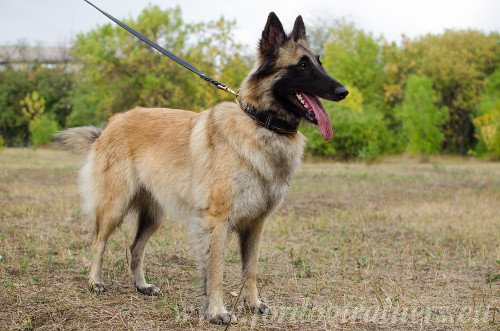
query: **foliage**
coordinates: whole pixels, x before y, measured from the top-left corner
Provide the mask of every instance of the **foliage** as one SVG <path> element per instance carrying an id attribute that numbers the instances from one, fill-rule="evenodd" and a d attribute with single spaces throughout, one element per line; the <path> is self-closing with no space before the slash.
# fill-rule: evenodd
<path id="1" fill-rule="evenodd" d="M 37 147 L 49 143 L 53 134 L 55 134 L 59 129 L 57 121 L 56 121 L 48 115 L 39 115 L 32 120 L 29 124 L 29 130 L 31 134 L 31 142 L 33 147 Z"/>
<path id="2" fill-rule="evenodd" d="M 44 98 L 40 96 L 36 90 L 27 94 L 23 100 L 21 100 L 20 105 L 22 106 L 21 111 L 24 116 L 30 121 L 34 120 L 35 118 L 43 113 L 45 109 L 45 102 Z"/>
<path id="3" fill-rule="evenodd" d="M 361 112 L 355 111 L 344 106 L 331 103 L 327 103 L 326 109 L 331 119 L 334 130 L 334 137 L 331 142 L 325 143 L 317 128 L 310 125 L 303 126 L 301 130 L 308 139 L 307 148 L 307 152 L 315 156 L 338 157 L 343 159 L 354 158 L 359 158 L 367 160 L 372 160 L 377 158 L 389 150 L 391 143 L 391 136 L 386 123 L 382 115 L 376 111 L 368 110 Z"/>
<path id="4" fill-rule="evenodd" d="M 479 152 L 486 155 L 488 157 L 494 159 L 500 159 L 500 110 L 495 112 L 487 113 L 476 118 L 475 118 L 473 122 L 477 129 L 476 134 L 477 137 L 480 142 Z"/>
<path id="5" fill-rule="evenodd" d="M 356 27 L 353 23 L 349 23 L 342 21 L 337 21 L 334 26 L 329 29 L 329 36 L 325 45 L 325 53 L 322 61 L 326 70 L 342 83 L 356 87 L 363 95 L 364 106 L 374 109 L 380 109 L 383 105 L 384 98 L 383 79 L 384 79 L 383 70 L 384 65 L 381 60 L 382 46 L 384 42 L 383 38 L 374 36 Z"/>
<path id="6" fill-rule="evenodd" d="M 230 95 L 218 93 L 216 88 L 201 81 L 174 62 L 166 59 L 137 40 L 121 28 L 113 24 L 109 23 L 77 37 L 74 47 L 74 53 L 84 64 L 79 74 L 81 83 L 76 88 L 72 96 L 73 111 L 69 118 L 70 125 L 97 124 L 115 113 L 137 106 L 157 106 L 201 110 L 209 107 L 224 98 L 232 99 Z M 207 74 L 227 79 L 228 83 L 239 83 L 248 69 L 248 65 L 244 58 L 239 55 L 240 46 L 232 38 L 235 24 L 222 18 L 215 22 L 188 24 L 182 20 L 181 12 L 178 7 L 164 10 L 157 6 L 149 6 L 143 10 L 137 18 L 123 20 L 128 24 L 137 29 L 175 54 L 191 63 Z"/>
<path id="7" fill-rule="evenodd" d="M 404 37 L 401 44 L 388 44 L 382 36 L 376 36 L 345 20 L 321 16 L 308 30 L 312 45 L 321 55 L 325 69 L 349 89 L 350 95 L 339 104 L 326 103 L 335 131 L 334 141 L 324 143 L 316 128 L 304 126 L 303 130 L 309 138 L 308 151 L 314 155 L 348 158 L 352 157 L 373 158 L 383 153 L 410 151 L 427 154 L 443 151 L 464 154 L 474 149 L 476 154 L 499 159 L 499 142 L 500 40 L 498 32 L 486 33 L 470 30 L 449 30 L 439 34 L 431 34 L 411 39 Z M 112 114 L 138 106 L 179 108 L 199 111 L 210 107 L 223 100 L 233 100 L 233 96 L 218 90 L 154 51 L 113 23 L 109 23 L 77 36 L 71 52 L 78 62 L 77 66 L 68 67 L 61 65 L 47 67 L 40 64 L 0 65 L 0 132 L 7 146 L 22 146 L 44 135 L 39 123 L 46 123 L 50 132 L 56 127 L 69 127 L 88 124 L 103 125 Z M 164 9 L 153 5 L 146 8 L 136 17 L 124 21 L 210 75 L 236 89 L 252 65 L 253 55 L 245 54 L 234 38 L 235 22 L 222 18 L 216 21 L 185 23 L 179 8 Z"/>
<path id="8" fill-rule="evenodd" d="M 500 159 L 500 70 L 498 69 L 486 80 L 484 93 L 482 94 L 481 99 L 476 112 L 477 115 L 473 122 L 476 129 L 476 136 L 479 141 L 478 152 L 490 158 Z"/>
<path id="9" fill-rule="evenodd" d="M 0 151 L 2 151 L 2 149 L 3 149 L 5 145 L 5 141 L 3 137 L 3 136 L 0 135 Z"/>
<path id="10" fill-rule="evenodd" d="M 5 139 L 6 145 L 11 146 L 19 146 L 26 145 L 29 141 L 29 131 L 28 126 L 30 118 L 26 117 L 22 112 L 22 107 L 21 103 L 26 96 L 33 91 L 37 91 L 39 97 L 45 99 L 44 108 L 44 113 L 49 114 L 55 118 L 61 127 L 65 126 L 66 116 L 70 113 L 71 109 L 69 105 L 69 95 L 72 88 L 73 73 L 67 70 L 64 65 L 53 68 L 47 68 L 37 65 L 20 68 L 7 67 L 0 71 L 0 133 Z"/>
<path id="11" fill-rule="evenodd" d="M 28 119 L 24 116 L 22 114 L 19 109 L 20 102 L 31 89 L 31 83 L 28 78 L 28 73 L 20 70 L 6 70 L 0 72 L 0 133 L 5 138 L 7 146 L 22 145 L 28 140 Z"/>
<path id="12" fill-rule="evenodd" d="M 397 114 L 402 123 L 402 128 L 403 134 L 407 141 L 407 150 L 411 153 L 422 155 L 423 159 L 426 159 L 428 155 L 437 153 L 443 140 L 444 136 L 439 127 L 445 123 L 448 119 L 448 113 L 446 107 L 436 107 L 437 95 L 432 86 L 432 81 L 427 77 L 423 76 L 411 75 L 408 79 L 404 95 L 404 99 L 398 110 Z"/>
<path id="13" fill-rule="evenodd" d="M 342 106 L 357 112 L 362 112 L 363 110 L 363 94 L 356 87 L 345 84 L 347 89 L 349 92 L 349 96 L 345 99 L 342 102 Z"/>
<path id="14" fill-rule="evenodd" d="M 412 40 L 405 38 L 401 49 L 394 46 L 388 48 L 385 55 L 387 60 L 386 69 L 388 80 L 386 87 L 386 98 L 395 101 L 401 100 L 401 92 L 408 76 L 413 73 L 427 76 L 433 81 L 433 85 L 438 94 L 438 104 L 449 109 L 449 120 L 442 129 L 445 135 L 444 146 L 449 151 L 464 154 L 474 145 L 474 137 L 471 116 L 477 107 L 481 93 L 484 87 L 484 79 L 499 66 L 500 52 L 499 33 L 485 34 L 481 32 L 472 30 L 448 30 L 441 34 L 435 35 L 431 34 Z"/>

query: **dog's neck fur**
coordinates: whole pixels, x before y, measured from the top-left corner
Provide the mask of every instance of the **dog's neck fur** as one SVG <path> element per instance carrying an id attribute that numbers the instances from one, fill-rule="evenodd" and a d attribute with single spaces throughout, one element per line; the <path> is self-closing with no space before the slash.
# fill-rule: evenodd
<path id="1" fill-rule="evenodd" d="M 272 83 L 276 80 L 276 75 L 272 75 L 263 79 L 257 79 L 255 74 L 262 65 L 261 61 L 258 61 L 240 86 L 238 101 L 242 110 L 255 121 L 260 125 L 281 134 L 292 134 L 296 133 L 300 119 L 294 113 L 284 110 L 282 106 L 277 103 L 272 93 Z M 275 119 L 275 123 L 269 125 L 268 118 Z"/>

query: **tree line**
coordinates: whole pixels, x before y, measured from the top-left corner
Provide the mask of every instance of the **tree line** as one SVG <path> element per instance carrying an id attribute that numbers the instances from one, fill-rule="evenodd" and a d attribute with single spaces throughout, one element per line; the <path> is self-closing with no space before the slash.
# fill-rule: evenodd
<path id="1" fill-rule="evenodd" d="M 400 44 L 387 42 L 383 36 L 376 36 L 344 20 L 319 21 L 308 29 L 311 44 L 321 54 L 324 67 L 333 76 L 346 85 L 351 92 L 347 99 L 341 103 L 323 102 L 332 120 L 335 135 L 332 142 L 324 143 L 316 129 L 306 124 L 301 130 L 309 139 L 308 154 L 325 157 L 373 159 L 385 154 L 408 152 L 426 157 L 436 153 L 484 156 L 490 158 L 500 158 L 500 36 L 498 32 L 485 33 L 473 30 L 447 30 L 442 33 L 411 38 L 403 37 Z M 138 106 L 179 108 L 200 111 L 224 100 L 233 100 L 232 96 L 212 87 L 135 39 L 122 29 L 110 23 L 78 35 L 72 47 L 72 53 L 79 65 L 70 69 L 65 64 L 48 67 L 34 63 L 22 68 L 6 64 L 0 70 L 0 133 L 7 146 L 39 145 L 46 143 L 53 132 L 61 128 L 82 125 L 103 125 L 112 114 Z M 204 72 L 234 87 L 239 85 L 253 64 L 253 54 L 247 54 L 234 37 L 235 22 L 222 18 L 216 21 L 192 23 L 184 22 L 180 8 L 161 9 L 157 6 L 148 6 L 136 17 L 124 21 Z"/>

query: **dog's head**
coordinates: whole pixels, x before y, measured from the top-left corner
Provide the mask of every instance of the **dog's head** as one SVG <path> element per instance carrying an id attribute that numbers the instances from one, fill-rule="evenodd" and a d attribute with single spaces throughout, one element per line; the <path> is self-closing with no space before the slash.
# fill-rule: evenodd
<path id="1" fill-rule="evenodd" d="M 285 117 L 295 116 L 317 125 L 325 140 L 330 140 L 333 135 L 330 120 L 319 98 L 335 101 L 339 101 L 345 98 L 348 93 L 346 88 L 326 72 L 322 65 L 319 57 L 311 48 L 307 38 L 304 23 L 301 16 L 297 17 L 292 32 L 287 36 L 282 25 L 275 13 L 271 12 L 259 42 L 256 65 L 242 85 L 240 91 L 241 100 L 257 109 L 272 110 Z"/>

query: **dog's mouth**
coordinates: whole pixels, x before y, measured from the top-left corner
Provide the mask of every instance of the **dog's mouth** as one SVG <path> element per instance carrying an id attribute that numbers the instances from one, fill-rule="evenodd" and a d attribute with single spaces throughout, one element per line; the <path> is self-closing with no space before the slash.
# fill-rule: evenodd
<path id="1" fill-rule="evenodd" d="M 332 126 L 328 115 L 322 104 L 317 96 L 312 95 L 305 92 L 297 92 L 299 91 L 291 93 L 289 97 L 291 100 L 298 108 L 301 112 L 301 115 L 308 121 L 318 126 L 318 128 L 325 141 L 331 140 L 333 136 Z"/>

